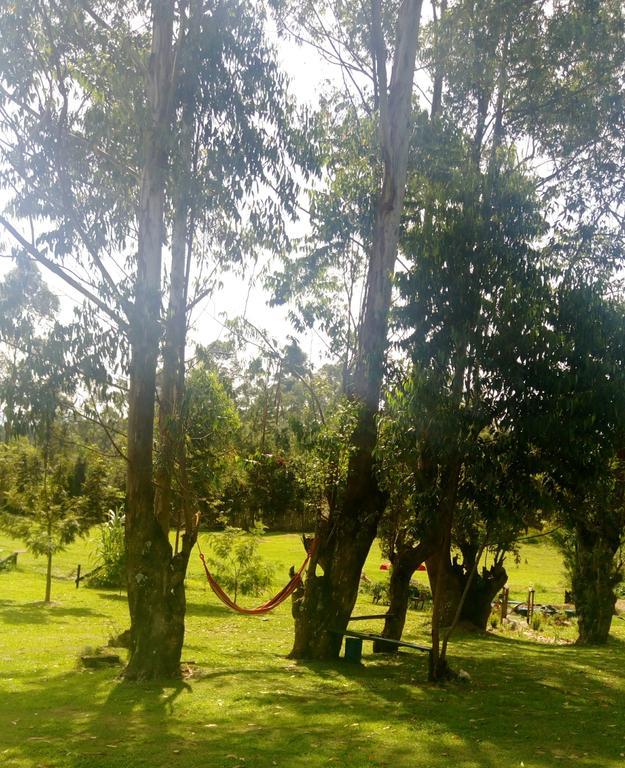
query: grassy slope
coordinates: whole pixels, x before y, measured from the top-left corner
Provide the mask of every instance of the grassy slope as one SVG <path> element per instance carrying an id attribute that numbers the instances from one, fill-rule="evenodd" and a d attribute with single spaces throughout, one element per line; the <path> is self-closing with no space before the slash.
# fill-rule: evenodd
<path id="1" fill-rule="evenodd" d="M 127 685 L 116 680 L 116 670 L 79 671 L 76 658 L 86 646 L 97 646 L 128 624 L 124 596 L 104 590 L 76 589 L 70 580 L 56 579 L 53 586 L 54 607 L 44 608 L 36 604 L 43 596 L 43 563 L 21 554 L 17 571 L 0 574 L 0 766 L 95 768 L 131 767 L 232 768 L 236 766 L 306 768 L 329 766 L 356 768 L 475 767 L 576 765 L 609 767 L 624 766 L 625 622 L 614 621 L 614 638 L 603 650 L 541 645 L 513 635 L 459 636 L 452 648 L 454 663 L 472 674 L 472 686 L 439 688 L 426 684 L 426 655 L 403 654 L 391 659 L 366 655 L 362 668 L 344 664 L 294 664 L 285 658 L 290 646 L 292 621 L 288 604 L 266 618 L 235 616 L 217 603 L 204 582 L 197 559 L 193 560 L 189 581 L 188 635 L 183 658 L 197 662 L 203 675 L 173 687 Z M 510 567 L 510 590 L 521 595 L 533 581 L 539 601 L 560 600 L 564 581 L 558 555 L 544 542 L 523 547 L 519 567 Z M 301 547 L 296 536 L 275 536 L 263 542 L 263 555 L 279 563 L 278 575 L 301 560 Z M 86 568 L 94 542 L 80 542 L 56 559 L 55 573 L 68 576 L 79 560 Z M 407 636 L 427 641 L 426 616 L 411 612 Z M 370 576 L 379 577 L 379 553 L 375 550 L 366 568 Z M 0 549 L 11 550 L 15 544 L 0 537 Z M 364 600 L 358 610 L 372 611 Z"/>

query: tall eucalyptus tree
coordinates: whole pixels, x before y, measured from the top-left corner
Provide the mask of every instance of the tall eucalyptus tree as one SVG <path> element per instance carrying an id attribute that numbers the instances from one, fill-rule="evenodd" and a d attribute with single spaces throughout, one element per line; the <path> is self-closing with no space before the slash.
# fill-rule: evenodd
<path id="1" fill-rule="evenodd" d="M 359 102 L 355 112 L 369 115 L 376 134 L 372 163 L 376 173 L 373 186 L 371 242 L 366 254 L 365 294 L 356 336 L 356 348 L 346 390 L 356 412 L 355 427 L 351 439 L 349 466 L 342 498 L 325 519 L 320 517 L 316 533 L 318 544 L 295 619 L 295 636 L 291 656 L 298 658 L 330 658 L 339 655 L 341 629 L 345 628 L 355 602 L 361 570 L 375 535 L 385 502 L 378 486 L 374 465 L 378 413 L 385 362 L 389 313 L 404 196 L 411 131 L 415 65 L 422 6 L 421 0 L 403 0 L 397 5 L 384 5 L 377 0 L 370 4 L 335 2 L 313 3 L 286 3 L 282 25 L 300 38 L 305 38 L 341 67 Z"/>
<path id="2" fill-rule="evenodd" d="M 265 5 L 227 0 L 154 0 L 150 3 L 40 3 L 27 0 L 0 9 L 0 118 L 2 122 L 1 179 L 10 201 L 0 221 L 21 252 L 36 260 L 83 297 L 116 348 L 121 344 L 129 375 L 127 477 L 128 590 L 131 625 L 131 654 L 126 677 L 145 678 L 177 675 L 184 633 L 184 574 L 197 531 L 190 500 L 186 499 L 186 528 L 180 552 L 173 551 L 168 538 L 172 501 L 172 472 L 176 461 L 184 494 L 184 442 L 177 438 L 188 314 L 212 286 L 202 277 L 221 263 L 236 262 L 252 249 L 284 241 L 283 210 L 292 210 L 295 186 L 291 173 L 291 157 L 307 157 L 284 86 L 263 32 Z M 153 430 L 160 344 L 164 342 L 162 410 L 159 422 L 160 451 L 155 465 Z M 169 275 L 169 307 L 163 321 L 162 298 L 165 272 Z M 171 253 L 168 271 L 163 258 Z"/>

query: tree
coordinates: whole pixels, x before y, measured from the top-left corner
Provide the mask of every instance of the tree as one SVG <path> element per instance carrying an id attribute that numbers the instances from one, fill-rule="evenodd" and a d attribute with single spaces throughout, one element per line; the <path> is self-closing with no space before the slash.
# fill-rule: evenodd
<path id="1" fill-rule="evenodd" d="M 7 274 L 0 286 L 0 401 L 3 407 L 3 429 L 5 442 L 9 442 L 14 435 L 26 434 L 29 426 L 23 415 L 20 403 L 20 390 L 28 389 L 28 380 L 30 376 L 30 365 L 29 358 L 41 337 L 41 332 L 46 326 L 50 326 L 58 309 L 58 300 L 45 285 L 38 268 L 23 257 L 17 260 L 15 268 Z"/>
<path id="2" fill-rule="evenodd" d="M 183 405 L 183 432 L 185 443 L 187 489 L 179 488 L 177 493 L 178 525 L 182 523 L 181 500 L 185 492 L 191 495 L 195 506 L 205 522 L 214 524 L 219 516 L 225 513 L 226 492 L 240 472 L 240 442 L 241 422 L 236 406 L 229 396 L 215 371 L 208 370 L 203 364 L 195 366 L 187 375 L 185 385 L 185 401 Z M 176 477 L 183 478 L 182 473 L 178 472 Z"/>
<path id="3" fill-rule="evenodd" d="M 314 528 L 317 514 L 324 504 L 325 464 L 319 448 L 324 438 L 326 426 L 334 411 L 340 384 L 340 369 L 328 364 L 313 372 L 305 354 L 293 337 L 285 344 L 279 344 L 264 331 L 247 322 L 239 320 L 231 324 L 232 344 L 213 346 L 212 360 L 208 350 L 201 350 L 200 355 L 218 374 L 237 406 L 240 420 L 237 470 L 232 473 L 221 504 L 230 524 L 249 529 L 258 519 L 274 530 L 308 531 Z M 252 359 L 237 360 L 237 347 L 249 345 L 257 347 L 259 351 Z"/>
<path id="4" fill-rule="evenodd" d="M 52 571 L 53 556 L 61 551 L 88 527 L 88 519 L 84 516 L 80 497 L 70 495 L 68 458 L 63 450 L 63 444 L 50 435 L 40 449 L 21 438 L 0 446 L 0 470 L 6 479 L 0 502 L 0 526 L 12 536 L 21 540 L 35 556 L 44 556 L 46 561 L 45 603 L 51 603 Z"/>
<path id="5" fill-rule="evenodd" d="M 246 531 L 228 525 L 219 536 L 213 537 L 211 544 L 213 555 L 208 558 L 208 563 L 214 571 L 216 578 L 225 589 L 232 592 L 232 599 L 236 602 L 238 595 L 260 595 L 272 584 L 273 566 L 262 561 L 258 549 L 264 526 L 259 522 Z"/>
<path id="6" fill-rule="evenodd" d="M 624 315 L 622 301 L 604 295 L 607 286 L 595 275 L 599 255 L 594 251 L 591 270 L 575 271 L 558 288 L 558 299 L 552 318 L 554 336 L 551 348 L 553 359 L 539 406 L 533 410 L 533 417 L 542 424 L 536 431 L 535 441 L 552 483 L 559 517 L 566 531 L 563 541 L 578 617 L 579 642 L 584 644 L 605 643 L 608 636 L 616 598 L 614 589 L 621 576 L 621 566 L 618 555 L 625 533 L 625 507 L 623 503 L 622 447 L 625 422 L 625 403 L 623 399 L 623 330 Z M 592 253 L 599 245 L 590 241 L 588 245 Z M 557 439 L 546 439 L 546 435 L 557 435 Z"/>
<path id="7" fill-rule="evenodd" d="M 396 314 L 405 336 L 403 344 L 413 364 L 408 387 L 410 415 L 403 425 L 411 430 L 412 464 L 423 499 L 431 505 L 430 522 L 423 532 L 423 543 L 405 549 L 404 579 L 410 579 L 413 558 L 426 556 L 432 579 L 434 602 L 433 630 L 436 644 L 437 624 L 454 615 L 459 593 L 453 601 L 450 592 L 455 572 L 450 554 L 453 532 L 462 530 L 459 514 L 465 514 L 465 533 L 474 528 L 467 520 L 482 517 L 480 540 L 466 543 L 467 560 L 457 571 L 473 581 L 481 549 L 492 542 L 496 527 L 492 511 L 509 512 L 521 497 L 516 482 L 505 500 L 506 464 L 513 459 L 516 471 L 522 468 L 523 445 L 515 445 L 514 402 L 528 397 L 533 385 L 525 365 L 539 352 L 540 328 L 549 295 L 543 256 L 535 244 L 546 229 L 530 180 L 515 170 L 515 155 L 497 145 L 476 148 L 480 133 L 468 138 L 439 122 L 438 135 L 425 125 L 433 153 L 417 158 L 406 206 L 405 252 L 412 268 L 399 278 L 403 301 Z M 488 468 L 493 473 L 490 496 L 475 474 Z M 507 442 L 518 458 L 497 456 Z M 481 169 L 481 154 L 486 154 L 485 169 Z M 498 572 L 495 584 L 505 575 Z M 527 470 L 522 479 L 530 481 Z M 388 632 L 395 631 L 389 621 Z"/>
<path id="8" fill-rule="evenodd" d="M 367 255 L 367 272 L 365 294 L 352 370 L 347 389 L 357 413 L 351 445 L 345 491 L 340 505 L 330 512 L 327 519 L 320 519 L 316 533 L 319 545 L 310 567 L 303 598 L 295 618 L 295 636 L 291 656 L 298 658 L 332 658 L 338 655 L 341 637 L 333 632 L 345 628 L 356 599 L 361 570 L 374 537 L 384 504 L 377 482 L 373 457 L 376 441 L 376 418 L 379 407 L 387 340 L 388 318 L 404 194 L 412 116 L 413 82 L 421 12 L 421 0 L 404 0 L 397 9 L 387 10 L 376 0 L 367 8 L 352 9 L 339 3 L 315 4 L 303 3 L 294 13 L 300 30 L 338 62 L 342 61 L 342 50 L 355 62 L 354 70 L 343 69 L 359 96 L 363 110 L 370 112 L 377 131 L 377 141 L 374 161 L 377 175 L 372 207 L 374 218 L 370 250 Z M 358 77 L 366 78 L 373 88 L 368 94 L 360 88 Z M 329 33 L 323 18 L 327 13 L 338 22 Z M 392 59 L 390 80 L 387 71 L 389 55 Z M 316 573 L 318 563 L 323 563 L 323 574 Z"/>
<path id="9" fill-rule="evenodd" d="M 597 109 L 600 99 L 622 99 L 622 41 L 617 39 L 620 13 L 611 3 L 601 10 L 583 3 L 564 3 L 554 9 L 534 4 L 459 2 L 435 4 L 423 57 L 432 81 L 429 140 L 438 143 L 452 125 L 452 143 L 444 144 L 451 157 L 428 158 L 431 168 L 424 167 L 425 186 L 417 190 L 418 210 L 407 217 L 406 228 L 418 234 L 416 274 L 424 252 L 440 248 L 432 273 L 445 275 L 450 262 L 462 277 L 451 290 L 444 279 L 433 292 L 416 311 L 424 321 L 416 324 L 412 342 L 424 350 L 437 338 L 449 351 L 429 364 L 435 369 L 431 384 L 449 396 L 449 412 L 477 415 L 477 426 L 483 417 L 471 391 L 475 382 L 498 412 L 491 435 L 510 435 L 516 442 L 520 427 L 510 420 L 515 398 L 521 404 L 532 392 L 515 363 L 523 359 L 540 387 L 541 364 L 548 352 L 549 330 L 546 323 L 549 272 L 533 275 L 523 251 L 532 241 L 520 230 L 531 222 L 531 211 L 554 200 L 545 193 L 562 195 L 573 177 L 584 175 L 577 162 L 591 146 L 601 155 L 616 135 L 617 120 L 611 110 Z M 462 532 L 453 517 L 462 506 L 463 457 L 469 458 L 462 416 L 447 438 L 454 459 L 446 462 L 444 503 L 436 516 L 443 531 L 439 553 L 429 564 L 441 586 L 452 573 L 449 550 L 453 534 Z M 444 170 L 452 157 L 465 157 L 464 190 L 456 200 L 459 226 L 457 242 L 434 243 L 432 235 L 440 236 L 441 208 L 439 196 L 449 183 Z M 506 184 L 508 169 L 532 168 L 539 144 L 553 163 L 547 178 L 527 176 L 518 189 Z M 440 635 L 438 628 L 447 602 L 443 588 L 435 590 L 433 628 L 434 676 L 446 674 L 445 645 L 439 659 Z M 473 337 L 471 317 L 485 319 L 496 305 L 492 336 L 504 338 L 517 359 L 489 340 L 491 330 L 482 326 L 483 343 Z M 570 200 L 560 211 L 569 228 L 587 219 L 583 206 L 575 207 Z M 585 105 L 588 121 L 580 133 L 570 119 L 570 104 L 576 100 Z M 475 580 L 475 553 L 481 549 L 475 540 L 466 551 L 473 563 L 457 567 L 457 575 Z M 533 79 L 536 72 L 548 82 L 558 105 L 544 103 Z M 509 321 L 527 328 L 529 345 L 506 329 L 503 312 L 510 312 Z M 599 75 L 599 92 L 581 85 L 580 70 L 587 68 Z M 612 140 L 585 142 L 594 130 L 586 131 L 590 124 L 601 125 Z M 482 272 L 478 262 L 510 248 L 500 270 L 494 261 Z M 525 154 L 512 149 L 515 139 L 526 145 L 528 135 L 533 143 Z M 552 68 L 544 67 L 536 60 L 549 51 Z M 521 300 L 511 287 L 510 278 L 522 285 Z M 502 213 L 515 198 L 519 208 L 514 212 Z M 602 52 L 609 50 L 614 59 L 608 64 Z M 581 50 L 571 42 L 578 37 L 582 42 Z M 549 133 L 560 120 L 560 133 Z M 542 258 L 552 258 L 553 252 L 545 250 Z M 465 526 L 460 542 L 473 526 Z M 465 247 L 464 258 L 454 260 Z M 543 194 L 539 204 L 535 192 Z M 421 276 L 421 284 L 431 279 Z"/>
<path id="10" fill-rule="evenodd" d="M 185 338 L 188 314 L 212 286 L 203 276 L 209 252 L 223 250 L 234 262 L 256 244 L 268 245 L 284 238 L 282 212 L 291 209 L 296 189 L 290 170 L 291 157 L 300 157 L 305 172 L 311 165 L 299 129 L 291 129 L 293 113 L 263 34 L 264 10 L 262 3 L 155 0 L 147 6 L 109 1 L 97 8 L 65 2 L 49 7 L 27 0 L 0 12 L 0 113 L 12 137 L 2 148 L 2 177 L 5 188 L 12 189 L 11 214 L 0 216 L 0 222 L 22 251 L 62 279 L 87 300 L 116 343 L 128 343 L 121 356 L 129 376 L 126 517 L 131 648 L 126 677 L 145 679 L 178 675 L 184 631 L 184 574 L 197 531 L 189 503 L 184 506 L 185 528 L 180 551 L 174 553 L 167 537 L 174 499 L 171 490 L 174 459 L 184 468 L 184 444 L 180 439 L 180 405 L 183 400 Z M 169 297 L 164 339 L 161 320 L 163 240 L 171 242 Z M 159 462 L 155 467 L 153 453 L 156 371 L 163 341 L 163 362 L 159 425 Z M 14 219 L 31 221 L 33 237 L 25 237 Z"/>

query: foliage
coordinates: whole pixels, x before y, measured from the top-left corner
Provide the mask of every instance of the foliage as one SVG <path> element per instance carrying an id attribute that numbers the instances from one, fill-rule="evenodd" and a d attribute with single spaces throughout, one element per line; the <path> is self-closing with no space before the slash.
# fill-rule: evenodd
<path id="1" fill-rule="evenodd" d="M 86 531 L 88 522 L 82 514 L 78 497 L 71 497 L 67 487 L 66 465 L 61 452 L 52 462 L 48 455 L 22 438 L 7 444 L 0 444 L 0 474 L 4 479 L 0 501 L 0 527 L 22 541 L 35 556 L 45 556 L 50 568 L 53 555 L 64 549 L 80 534 Z M 46 600 L 50 600 L 50 581 L 49 571 L 46 586 Z M 53 442 L 46 446 L 46 452 L 54 447 Z"/>
<path id="2" fill-rule="evenodd" d="M 487 172 L 475 160 L 475 148 L 470 138 L 442 120 L 433 125 L 420 124 L 420 140 L 413 150 L 403 247 L 411 269 L 398 277 L 401 300 L 394 318 L 403 335 L 402 346 L 412 365 L 397 365 L 381 423 L 378 456 L 382 482 L 389 495 L 389 507 L 382 528 L 389 557 L 398 548 L 420 541 L 439 521 L 444 498 L 454 495 L 454 539 L 468 554 L 477 551 L 477 542 L 486 540 L 504 553 L 520 530 L 529 525 L 542 498 L 540 484 L 532 477 L 538 468 L 522 428 L 522 411 L 540 384 L 532 367 L 545 341 L 541 331 L 549 307 L 548 270 L 537 243 L 546 228 L 531 180 L 517 169 L 514 153 L 487 146 L 484 151 L 489 163 Z"/>
<path id="3" fill-rule="evenodd" d="M 124 586 L 126 582 L 125 516 L 123 509 L 119 507 L 108 511 L 107 519 L 99 528 L 99 540 L 96 551 L 97 555 L 95 568 L 88 580 L 88 586 L 120 588 Z"/>
<path id="4" fill-rule="evenodd" d="M 372 604 L 377 605 L 388 605 L 389 601 L 389 587 L 388 578 L 384 581 L 375 581 L 365 580 L 361 578 L 359 593 L 370 597 Z"/>
<path id="5" fill-rule="evenodd" d="M 234 403 L 217 373 L 199 364 L 189 372 L 186 379 L 184 412 L 184 428 L 187 462 L 186 468 L 189 487 L 199 511 L 203 514 L 204 520 L 213 524 L 223 510 L 225 493 L 228 486 L 235 483 L 240 474 L 240 442 L 241 420 Z"/>
<path id="6" fill-rule="evenodd" d="M 310 234 L 300 242 L 297 252 L 284 258 L 282 268 L 268 278 L 267 283 L 272 292 L 272 304 L 289 306 L 289 318 L 298 332 L 311 328 L 320 331 L 328 341 L 327 351 L 332 360 L 341 363 L 344 390 L 355 353 L 358 315 L 360 310 L 367 252 L 371 249 L 373 223 L 375 218 L 374 201 L 379 170 L 376 166 L 374 146 L 375 131 L 370 119 L 358 117 L 352 106 L 335 97 L 323 105 L 321 117 L 324 139 L 321 152 L 321 163 L 325 172 L 323 189 L 309 191 Z"/>
<path id="7" fill-rule="evenodd" d="M 45 284 L 37 267 L 22 256 L 16 260 L 15 268 L 8 273 L 0 284 L 0 405 L 2 409 L 2 430 L 6 441 L 16 434 L 26 434 L 32 425 L 28 417 L 28 404 L 33 392 L 32 382 L 36 375 L 37 362 L 45 331 L 50 332 L 58 306 L 58 301 Z"/>
<path id="8" fill-rule="evenodd" d="M 532 421 L 541 423 L 541 430 L 536 430 L 534 441 L 541 455 L 557 506 L 557 513 L 567 532 L 561 540 L 571 576 L 571 584 L 579 617 L 580 639 L 586 642 L 606 642 L 615 600 L 614 588 L 622 576 L 618 554 L 625 536 L 625 520 L 622 442 L 625 428 L 625 411 L 623 357 L 623 336 L 625 329 L 625 316 L 622 304 L 609 295 L 602 277 L 585 269 L 580 273 L 573 267 L 559 289 L 557 302 L 552 315 L 553 341 L 550 348 L 550 367 L 544 378 L 544 393 L 540 406 L 532 414 Z M 558 434 L 558 440 L 546 439 L 547 434 Z"/>
<path id="9" fill-rule="evenodd" d="M 212 554 L 207 561 L 218 582 L 230 593 L 235 602 L 238 595 L 259 595 L 271 585 L 274 567 L 263 561 L 258 550 L 265 527 L 258 521 L 247 531 L 227 525 L 222 533 L 211 536 L 210 542 Z"/>
<path id="10" fill-rule="evenodd" d="M 261 330 L 246 323 L 231 326 L 232 341 L 199 351 L 202 365 L 215 374 L 235 405 L 237 412 L 236 462 L 231 466 L 219 505 L 233 525 L 246 528 L 260 518 L 272 530 L 308 530 L 314 527 L 317 517 L 327 511 L 327 489 L 330 478 L 330 467 L 336 451 L 335 431 L 338 411 L 337 394 L 340 388 L 340 372 L 337 366 L 325 365 L 313 372 L 305 354 L 294 339 L 279 347 Z M 238 345 L 249 336 L 263 351 L 251 360 L 238 358 Z"/>

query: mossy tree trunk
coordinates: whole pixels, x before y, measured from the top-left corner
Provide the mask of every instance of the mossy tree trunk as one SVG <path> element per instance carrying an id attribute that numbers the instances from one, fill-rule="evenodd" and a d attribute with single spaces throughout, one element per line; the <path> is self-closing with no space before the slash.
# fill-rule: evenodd
<path id="1" fill-rule="evenodd" d="M 353 376 L 347 392 L 357 408 L 357 423 L 353 435 L 344 497 L 317 532 L 319 542 L 318 557 L 311 565 L 302 600 L 296 613 L 294 642 L 291 658 L 333 658 L 338 656 L 341 644 L 340 632 L 345 629 L 357 597 L 361 571 L 377 531 L 377 526 L 384 508 L 384 497 L 379 488 L 375 472 L 374 454 L 377 438 L 377 422 L 387 343 L 388 319 L 391 302 L 392 284 L 398 245 L 400 220 L 404 202 L 412 112 L 412 92 L 422 0 L 402 0 L 398 10 L 395 46 L 390 82 L 387 82 L 387 52 L 384 41 L 380 0 L 371 2 L 371 53 L 374 62 L 379 111 L 378 125 L 383 169 L 367 276 L 367 282 Z"/>
<path id="2" fill-rule="evenodd" d="M 571 576 L 573 597 L 578 618 L 578 644 L 589 645 L 607 643 L 616 601 L 615 588 L 622 575 L 616 561 L 619 544 L 618 536 L 605 533 L 595 530 L 590 530 L 581 523 L 576 527 L 575 552 L 571 562 Z"/>
<path id="3" fill-rule="evenodd" d="M 164 201 L 171 129 L 171 91 L 172 87 L 174 2 L 170 0 L 154 0 L 152 4 L 153 17 L 152 42 L 146 85 L 148 107 L 152 116 L 144 137 L 144 152 L 138 221 L 138 252 L 134 304 L 130 316 L 129 336 L 131 352 L 128 427 L 127 507 L 126 524 L 127 574 L 131 642 L 130 657 L 125 675 L 129 680 L 177 677 L 184 633 L 184 570 L 186 566 L 183 554 L 175 560 L 168 538 L 168 526 L 156 518 L 153 461 L 156 374 L 160 335 L 162 245 L 164 233 Z"/>
<path id="4" fill-rule="evenodd" d="M 435 543 L 431 540 L 425 539 L 412 547 L 408 545 L 399 547 L 391 556 L 392 567 L 389 588 L 389 606 L 382 633 L 383 637 L 391 639 L 400 640 L 404 629 L 410 596 L 410 583 L 415 572 L 422 563 L 435 552 Z M 392 652 L 397 650 L 397 646 L 386 644 L 382 641 L 376 641 L 374 645 L 373 652 Z"/>

